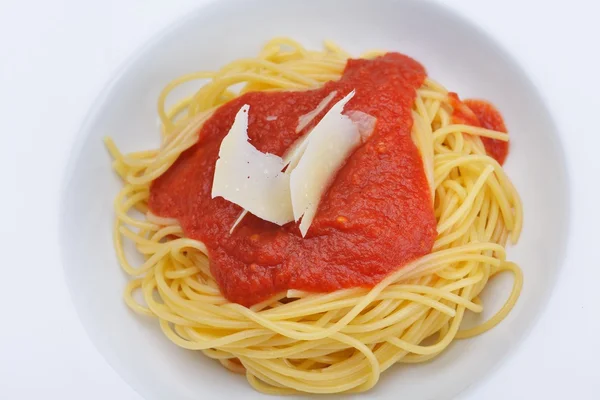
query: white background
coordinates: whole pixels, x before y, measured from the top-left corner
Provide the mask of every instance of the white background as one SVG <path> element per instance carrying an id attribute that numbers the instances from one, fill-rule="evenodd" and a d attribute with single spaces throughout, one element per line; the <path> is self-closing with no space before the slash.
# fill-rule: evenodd
<path id="1" fill-rule="evenodd" d="M 115 0 L 93 1 L 74 0 L 36 1 L 0 0 L 0 163 L 0 248 L 3 254 L 0 269 L 0 399 L 56 398 L 71 399 L 141 399 L 121 380 L 96 351 L 78 321 L 65 284 L 58 252 L 58 195 L 70 147 L 87 110 L 106 82 L 128 55 L 158 31 L 207 0 Z M 541 92 L 554 115 L 567 155 L 571 185 L 571 230 L 565 265 L 544 315 L 520 349 L 485 382 L 462 398 L 475 399 L 577 398 L 600 399 L 600 313 L 597 306 L 600 302 L 600 261 L 598 246 L 600 165 L 598 161 L 600 98 L 600 57 L 597 41 L 600 36 L 600 5 L 597 1 L 452 0 L 445 3 L 487 30 L 514 55 Z"/>

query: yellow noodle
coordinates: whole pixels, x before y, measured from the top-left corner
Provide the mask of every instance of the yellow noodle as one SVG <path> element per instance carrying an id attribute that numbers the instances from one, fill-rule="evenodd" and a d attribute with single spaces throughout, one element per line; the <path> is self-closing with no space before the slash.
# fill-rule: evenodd
<path id="1" fill-rule="evenodd" d="M 310 51 L 289 38 L 276 38 L 266 44 L 257 58 L 238 59 L 217 71 L 195 72 L 179 78 L 167 85 L 159 97 L 158 112 L 161 122 L 162 141 L 160 149 L 123 155 L 109 138 L 105 143 L 114 160 L 113 167 L 125 184 L 114 203 L 116 214 L 114 241 L 118 261 L 131 280 L 125 289 L 125 302 L 136 313 L 157 318 L 164 334 L 178 346 L 202 352 L 236 373 L 244 374 L 252 387 L 268 394 L 315 393 L 350 393 L 366 391 L 376 384 L 381 373 L 396 363 L 425 362 L 443 352 L 454 340 L 474 336 L 489 330 L 505 318 L 517 301 L 523 282 L 522 272 L 517 265 L 506 260 L 504 244 L 509 237 L 514 244 L 519 238 L 523 216 L 520 198 L 501 166 L 486 154 L 480 137 L 508 140 L 504 133 L 451 123 L 452 107 L 444 87 L 428 78 L 417 92 L 413 113 L 412 138 L 421 154 L 438 224 L 438 236 L 431 253 L 399 269 L 371 289 L 345 289 L 330 293 L 313 293 L 291 290 L 248 308 L 228 302 L 221 294 L 209 268 L 206 248 L 203 243 L 187 238 L 175 219 L 158 217 L 149 212 L 147 205 L 150 183 L 167 170 L 181 153 L 196 143 L 198 130 L 217 107 L 241 93 L 253 90 L 299 90 L 317 87 L 340 76 L 349 55 L 334 43 L 326 42 L 324 51 Z M 514 274 L 513 288 L 501 310 L 479 327 L 460 330 L 465 311 L 480 313 L 485 309 L 478 297 L 491 277 L 504 271 Z M 177 86 L 198 80 L 205 82 L 193 96 L 178 100 L 170 110 L 165 108 L 167 97 Z M 135 266 L 126 258 L 125 241 L 131 241 L 145 261 Z M 362 56 L 375 57 L 383 52 L 373 51 Z M 241 82 L 243 89 L 235 91 L 232 87 Z M 136 292 L 144 299 L 138 304 Z"/>

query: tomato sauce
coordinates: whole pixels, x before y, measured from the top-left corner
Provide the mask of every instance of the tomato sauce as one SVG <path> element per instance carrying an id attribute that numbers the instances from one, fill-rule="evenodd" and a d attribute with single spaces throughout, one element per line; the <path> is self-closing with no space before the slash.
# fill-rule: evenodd
<path id="1" fill-rule="evenodd" d="M 171 167 L 151 185 L 149 209 L 159 216 L 177 218 L 186 236 L 204 242 L 209 252 L 211 271 L 225 297 L 233 302 L 249 306 L 289 289 L 324 292 L 353 287 L 371 287 L 407 263 L 430 252 L 436 237 L 436 222 L 420 154 L 411 139 L 412 116 L 411 111 L 416 95 L 426 76 L 424 68 L 415 60 L 397 53 L 390 53 L 372 60 L 349 60 L 340 80 L 329 82 L 319 89 L 299 92 L 254 92 L 245 94 L 221 106 L 200 130 L 197 144 L 185 151 Z M 282 155 L 291 144 L 314 126 L 327 111 L 322 111 L 312 124 L 299 133 L 295 132 L 300 116 L 315 109 L 321 100 L 336 89 L 335 102 L 354 89 L 357 93 L 344 109 L 361 111 L 378 118 L 373 135 L 349 157 L 320 202 L 317 214 L 305 238 L 300 235 L 297 222 L 278 226 L 248 214 L 232 234 L 228 232 L 241 211 L 240 207 L 221 198 L 211 199 L 212 179 L 221 141 L 231 126 L 236 114 L 244 104 L 250 104 L 248 134 L 252 144 L 261 151 Z"/>
<path id="2" fill-rule="evenodd" d="M 490 103 L 484 100 L 468 99 L 461 101 L 456 93 L 450 92 L 449 95 L 451 104 L 454 110 L 452 115 L 452 119 L 454 123 L 470 125 L 507 133 L 507 130 L 502 117 L 498 110 Z M 502 165 L 507 157 L 509 149 L 509 142 L 495 139 L 482 137 L 482 141 L 485 147 L 486 153 L 495 159 Z"/>

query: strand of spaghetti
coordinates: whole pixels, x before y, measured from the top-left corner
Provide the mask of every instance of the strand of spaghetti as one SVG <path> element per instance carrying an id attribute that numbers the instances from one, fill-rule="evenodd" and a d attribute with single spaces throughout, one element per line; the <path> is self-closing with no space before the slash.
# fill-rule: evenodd
<path id="1" fill-rule="evenodd" d="M 249 68 L 265 69 L 267 71 L 262 71 L 260 72 L 274 73 L 280 77 L 301 84 L 309 86 L 313 86 L 317 84 L 317 81 L 306 77 L 305 75 L 298 73 L 293 69 L 280 66 L 276 63 L 265 60 L 259 59 L 246 58 L 244 59 L 237 60 L 229 64 L 220 70 L 216 78 L 217 79 L 226 76 L 229 71 L 243 66 L 244 69 Z"/>
<path id="2" fill-rule="evenodd" d="M 508 141 L 509 139 L 506 133 L 473 126 L 469 125 L 457 124 L 448 125 L 435 131 L 433 134 L 433 140 L 437 141 L 449 134 L 449 133 L 458 132 L 494 139 L 502 141 Z"/>
<path id="3" fill-rule="evenodd" d="M 464 339 L 476 336 L 493 328 L 505 318 L 515 306 L 523 285 L 523 275 L 521 269 L 515 264 L 507 261 L 503 266 L 503 270 L 509 271 L 514 274 L 514 283 L 510 295 L 499 311 L 491 318 L 482 324 L 476 327 L 459 331 L 456 338 Z"/>
<path id="4" fill-rule="evenodd" d="M 359 301 L 340 321 L 328 328 L 324 329 L 320 329 L 316 327 L 303 324 L 293 324 L 294 330 L 282 329 L 280 325 L 275 324 L 259 315 L 252 312 L 245 307 L 234 304 L 227 305 L 231 308 L 237 310 L 240 314 L 245 315 L 249 319 L 282 335 L 298 340 L 317 340 L 327 337 L 340 330 L 344 326 L 366 307 L 379 293 L 385 287 L 394 280 L 396 273 L 387 278 L 377 285 L 368 293 L 363 297 Z M 408 265 L 405 269 L 410 267 Z"/>
<path id="5" fill-rule="evenodd" d="M 166 131 L 170 131 L 174 126 L 171 121 L 171 119 L 166 111 L 165 107 L 166 101 L 168 94 L 172 92 L 176 87 L 188 82 L 195 80 L 208 79 L 212 79 L 215 73 L 209 72 L 195 72 L 180 77 L 172 81 L 168 84 L 164 88 L 159 95 L 157 106 L 157 110 L 162 123 Z"/>
<path id="6" fill-rule="evenodd" d="M 141 287 L 142 281 L 141 279 L 135 279 L 128 282 L 125 288 L 124 293 L 124 299 L 127 305 L 135 312 L 139 314 L 148 316 L 152 317 L 156 315 L 148 308 L 143 306 L 136 301 L 133 297 L 133 292 Z"/>
<path id="7" fill-rule="evenodd" d="M 476 196 L 486 182 L 489 176 L 493 171 L 492 167 L 488 166 L 481 175 L 477 181 L 475 185 L 465 200 L 461 205 L 456 212 L 442 223 L 438 225 L 438 234 L 442 234 L 444 232 L 457 222 L 460 217 L 471 207 L 474 201 Z"/>

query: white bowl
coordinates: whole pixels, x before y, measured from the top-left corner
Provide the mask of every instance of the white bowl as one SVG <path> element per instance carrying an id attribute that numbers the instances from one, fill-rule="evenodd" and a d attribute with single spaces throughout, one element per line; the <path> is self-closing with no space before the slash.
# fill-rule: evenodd
<path id="1" fill-rule="evenodd" d="M 492 101 L 502 111 L 511 134 L 511 151 L 505 167 L 524 200 L 525 222 L 521 242 L 509 251 L 509 257 L 522 265 L 526 282 L 519 302 L 508 318 L 492 331 L 474 339 L 455 343 L 442 356 L 427 364 L 394 367 L 387 371 L 369 398 L 450 399 L 469 386 L 479 382 L 516 348 L 537 319 L 549 297 L 562 260 L 567 226 L 567 180 L 564 159 L 553 123 L 538 93 L 514 61 L 480 30 L 440 6 L 418 1 L 315 0 L 311 1 L 232 0 L 216 2 L 194 13 L 158 37 L 136 54 L 99 97 L 80 133 L 68 168 L 61 215 L 61 241 L 66 277 L 81 320 L 97 348 L 120 375 L 147 399 L 191 399 L 242 396 L 246 399 L 263 397 L 250 388 L 243 377 L 229 373 L 218 364 L 198 353 L 178 348 L 163 336 L 156 320 L 135 315 L 123 304 L 122 293 L 127 279 L 118 266 L 112 245 L 113 199 L 121 186 L 110 165 L 111 160 L 101 141 L 106 134 L 112 136 L 122 150 L 129 151 L 151 148 L 158 144 L 156 100 L 161 88 L 174 77 L 196 70 L 215 69 L 231 60 L 256 54 L 263 43 L 274 36 L 289 36 L 309 46 L 319 48 L 323 39 L 332 39 L 355 55 L 372 48 L 395 50 L 409 55 L 424 63 L 431 77 L 465 97 L 481 97 Z M 488 317 L 505 300 L 511 279 L 507 276 L 492 281 L 484 296 Z"/>

